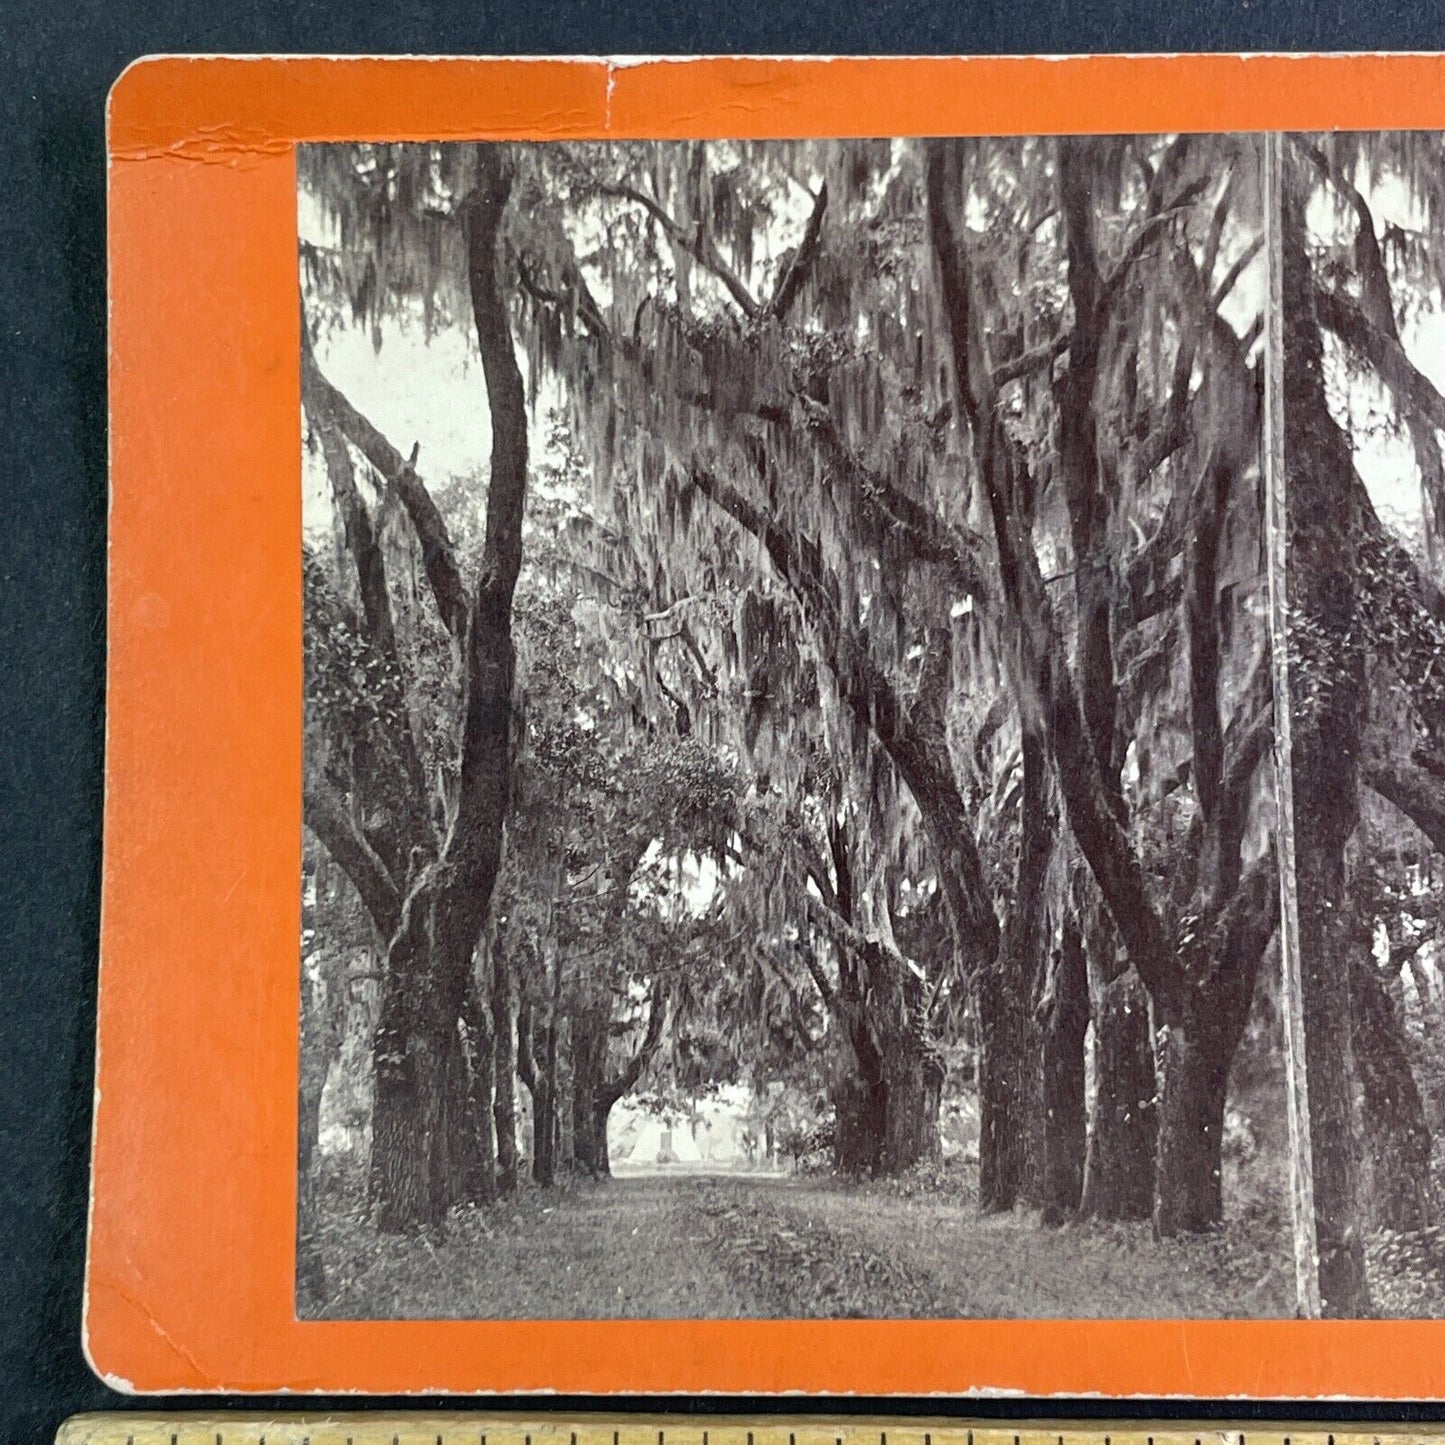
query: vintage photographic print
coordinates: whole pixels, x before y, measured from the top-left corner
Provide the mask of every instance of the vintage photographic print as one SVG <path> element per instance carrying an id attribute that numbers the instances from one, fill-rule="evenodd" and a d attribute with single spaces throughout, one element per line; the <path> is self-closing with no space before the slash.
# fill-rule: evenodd
<path id="1" fill-rule="evenodd" d="M 1437 916 L 1445 841 L 1445 576 L 1441 572 L 1445 360 L 1439 136 L 1188 135 L 921 140 L 331 144 L 298 148 L 305 694 L 296 1310 L 302 1319 L 1201 1318 L 1442 1314 L 1436 1138 L 1445 1102 Z"/>
<path id="2" fill-rule="evenodd" d="M 1281 140 L 1279 223 L 1284 530 L 1288 556 L 1288 675 L 1293 814 L 1291 888 L 1297 900 L 1302 1022 L 1321 1295 L 1334 1314 L 1443 1315 L 1439 1134 L 1445 1122 L 1445 1051 L 1442 1047 L 1441 850 L 1445 848 L 1445 606 L 1441 551 L 1445 506 L 1440 434 L 1445 418 L 1445 324 L 1442 293 L 1445 138 L 1436 132 L 1288 136 Z"/>

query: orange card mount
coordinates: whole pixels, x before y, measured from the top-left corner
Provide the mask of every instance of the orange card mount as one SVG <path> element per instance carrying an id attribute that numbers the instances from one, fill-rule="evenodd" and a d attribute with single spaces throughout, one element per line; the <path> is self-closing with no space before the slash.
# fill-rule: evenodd
<path id="1" fill-rule="evenodd" d="M 109 110 L 111 476 L 107 789 L 94 1165 L 84 1340 L 97 1373 L 133 1392 L 745 1392 L 1416 1398 L 1445 1396 L 1445 1325 L 1398 1281 L 1382 1240 L 1430 1241 L 1431 1230 L 1376 1227 L 1388 1151 L 1356 1182 L 1360 1232 L 1290 1253 L 1289 1132 L 1276 947 L 1266 929 L 1231 1044 L 1260 1069 L 1203 1091 L 1193 1167 L 1153 1081 L 1133 1101 L 1159 1136 L 1164 1205 L 1119 1187 L 1090 1215 L 1084 1152 L 1102 1148 L 1099 977 L 1075 1000 L 1076 1148 L 1068 1209 L 1041 1208 L 1026 1163 L 994 1211 L 977 1199 L 998 1185 L 976 992 L 949 962 L 968 903 L 944 888 L 940 844 L 880 704 L 948 696 L 948 726 L 997 769 L 1022 713 L 987 744 L 957 680 L 930 694 L 928 637 L 877 628 L 864 701 L 850 637 L 905 601 L 887 578 L 943 566 L 954 665 L 1010 677 L 958 546 L 989 520 L 957 499 L 978 463 L 962 421 L 1011 386 L 1021 398 L 998 435 L 1047 453 L 1078 359 L 1061 363 L 1083 255 L 1064 244 L 1085 200 L 1101 324 L 1093 405 L 1144 357 L 1178 361 L 1190 289 L 1175 277 L 1158 326 L 1138 321 L 1171 265 L 1203 266 L 1223 327 L 1184 374 L 1209 378 L 1223 348 L 1261 372 L 1273 278 L 1266 132 L 1445 132 L 1445 58 L 1401 55 L 642 61 L 156 57 L 117 81 Z M 1438 283 L 1403 265 L 1439 209 L 1388 177 L 1433 165 L 1428 135 L 1390 168 L 1329 142 L 1312 179 L 1376 201 L 1386 258 L 1438 302 Z M 1219 585 L 1251 599 L 1214 652 L 1218 697 L 1241 709 L 1268 615 L 1262 521 L 1239 501 Z M 808 547 L 781 542 L 737 489 L 765 484 L 772 453 L 808 488 L 833 475 L 893 509 L 885 528 L 831 502 L 774 504 Z M 830 762 L 823 859 L 812 881 L 774 804 L 820 776 L 788 761 L 788 737 Z M 1267 746 L 1233 848 L 1246 881 L 1275 856 Z M 986 387 L 942 318 L 965 293 L 999 309 Z M 562 582 L 561 544 L 607 521 L 620 582 Z M 1212 455 L 1259 479 L 1266 421 L 1236 398 Z M 1335 1246 L 1374 1270 L 1368 1312 L 1425 1318 L 1294 1319 L 1343 1296 Z M 847 1031 L 883 989 L 932 1041 Z M 1353 212 L 1308 203 L 1318 265 Z M 1059 851 L 1019 897 L 1074 898 Z M 677 396 L 637 358 L 651 348 L 688 373 Z M 728 731 L 750 677 L 776 704 Z M 892 558 L 839 590 L 811 571 Z M 1067 955 L 1073 904 L 1059 905 L 1045 961 Z M 773 912 L 757 876 L 795 884 L 793 914 Z M 872 1125 L 851 1075 L 878 1054 Z M 1314 1210 L 1335 1208 L 1316 1130 Z M 979 887 L 1013 879 L 1013 831 Z M 1156 364 L 1130 403 L 1141 416 L 1170 370 Z M 582 665 L 605 641 L 627 665 Z M 1148 532 L 1124 518 L 1117 558 Z M 927 139 L 1000 138 L 994 151 Z M 1154 766 L 1132 751 L 1123 787 Z"/>

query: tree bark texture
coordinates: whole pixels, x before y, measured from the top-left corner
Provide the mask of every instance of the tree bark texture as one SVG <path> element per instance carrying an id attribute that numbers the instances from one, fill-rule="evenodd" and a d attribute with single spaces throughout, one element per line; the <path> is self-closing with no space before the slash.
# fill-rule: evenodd
<path id="1" fill-rule="evenodd" d="M 414 458 L 397 468 L 396 485 L 426 544 L 428 531 L 441 532 L 425 555 L 438 608 L 462 656 L 464 698 L 456 811 L 438 859 L 411 878 L 388 958 L 388 994 L 378 1035 L 378 1077 L 373 1178 L 381 1227 L 395 1230 L 438 1221 L 455 1195 L 469 1192 L 458 1180 L 446 1178 L 443 1108 L 447 1073 L 501 859 L 502 829 L 510 796 L 515 658 L 511 634 L 512 599 L 519 570 L 527 462 L 527 433 L 523 386 L 497 272 L 497 240 L 512 181 L 510 163 L 498 145 L 478 146 L 478 182 L 465 216 L 470 290 L 492 421 L 491 475 L 480 577 L 473 598 L 467 595 L 436 509 L 415 475 Z"/>
<path id="2" fill-rule="evenodd" d="M 995 958 L 977 972 L 975 983 L 980 1114 L 980 1206 L 987 1211 L 1007 1211 L 1023 1200 L 1042 1202 L 1047 1190 L 1047 1088 L 1061 1083 L 1068 1066 L 1060 1057 L 1048 1057 L 1066 1045 L 1067 1024 L 1050 1038 L 1048 1025 L 1035 1009 L 1048 984 L 1045 884 L 1057 822 L 1051 799 L 1046 746 L 1043 736 L 1026 725 L 1023 733 L 1018 852 L 1015 862 L 1013 906 Z M 1078 1062 L 1082 1065 L 1082 1035 Z"/>
<path id="3" fill-rule="evenodd" d="M 1090 1217 L 1108 1220 L 1148 1219 L 1152 1214 L 1158 1125 L 1156 1071 L 1148 995 L 1131 968 L 1107 980 L 1100 979 L 1091 990 L 1095 1089 L 1080 1212 Z"/>
<path id="4" fill-rule="evenodd" d="M 1436 1219 L 1431 1171 L 1432 1137 L 1406 1048 L 1402 1020 L 1371 956 L 1361 949 L 1351 961 L 1350 982 L 1353 1048 L 1361 1085 L 1364 1130 L 1371 1184 L 1368 1194 L 1374 1226 L 1402 1233 L 1428 1228 Z"/>
<path id="5" fill-rule="evenodd" d="M 1079 646 L 1098 661 L 1083 698 L 1042 575 L 1033 534 L 1033 500 L 1039 488 L 1030 457 L 1009 430 L 988 358 L 988 332 L 962 222 L 969 158 L 967 142 L 938 141 L 928 147 L 928 221 L 950 347 L 957 413 L 965 424 L 997 546 L 1001 590 L 1018 655 L 1020 709 L 1047 739 L 1067 821 L 1104 898 L 1129 960 L 1150 996 L 1157 1022 L 1169 1026 L 1161 1087 L 1183 1091 L 1172 1113 L 1161 1119 L 1155 1221 L 1165 1234 L 1214 1222 L 1223 1085 L 1230 1058 L 1212 1058 L 1211 1049 L 1238 1043 L 1239 998 L 1247 999 L 1268 934 L 1255 925 L 1273 920 L 1241 894 L 1243 824 L 1250 781 L 1268 734 L 1263 716 L 1226 729 L 1221 721 L 1218 631 L 1223 624 L 1216 577 L 1219 509 L 1258 453 L 1258 396 L 1237 335 L 1212 312 L 1200 319 L 1211 340 L 1204 371 L 1212 406 L 1230 411 L 1231 423 L 1202 461 L 1188 513 L 1208 534 L 1194 543 L 1187 565 L 1182 623 L 1188 628 L 1194 789 L 1202 823 L 1191 856 L 1201 860 L 1181 929 L 1163 905 L 1139 858 L 1114 784 L 1112 738 L 1096 698 L 1109 664 L 1100 631 L 1086 629 Z M 1065 141 L 1059 149 L 1060 199 L 1074 317 L 1067 381 L 1058 389 L 1061 467 L 1080 546 L 1089 546 L 1100 487 L 1097 447 L 1089 442 L 1096 352 L 1114 286 L 1097 284 L 1086 198 L 1089 142 Z M 1162 222 L 1162 210 L 1135 236 L 1137 246 Z M 1205 275 L 1194 286 L 1208 301 L 1213 282 Z M 1095 558 L 1076 554 L 1076 567 L 1092 566 Z"/>
<path id="6" fill-rule="evenodd" d="M 1058 1225 L 1073 1217 L 1080 1208 L 1085 1173 L 1087 1130 L 1085 1040 L 1090 1020 L 1090 1005 L 1083 940 L 1076 916 L 1071 911 L 1051 956 L 1043 994 L 1036 1012 L 1041 1036 L 1042 1110 L 1042 1153 L 1040 1173 L 1042 1221 L 1047 1225 Z"/>
<path id="7" fill-rule="evenodd" d="M 1362 723 L 1370 711 L 1355 572 L 1356 510 L 1350 445 L 1329 411 L 1324 388 L 1321 338 L 1305 241 L 1304 202 L 1300 177 L 1286 184 L 1282 216 L 1285 458 L 1288 505 L 1288 591 L 1291 605 L 1290 668 L 1293 791 L 1300 961 L 1321 1303 L 1327 1316 L 1356 1317 L 1369 1313 L 1352 1112 L 1353 1080 L 1349 1050 L 1350 972 L 1354 933 L 1345 851 L 1359 820 L 1358 779 Z"/>
<path id="8" fill-rule="evenodd" d="M 492 1014 L 493 1052 L 493 1114 L 496 1143 L 496 1183 L 499 1197 L 515 1193 L 518 1183 L 516 1086 L 518 1077 L 516 993 L 509 960 L 505 950 L 505 932 L 499 927 L 493 931 L 489 949 L 492 972 L 490 1000 Z"/>

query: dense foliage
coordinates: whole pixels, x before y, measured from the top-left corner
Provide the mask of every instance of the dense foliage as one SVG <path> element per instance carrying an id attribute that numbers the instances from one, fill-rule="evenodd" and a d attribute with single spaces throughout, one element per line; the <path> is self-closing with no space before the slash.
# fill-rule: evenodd
<path id="1" fill-rule="evenodd" d="M 1274 656 L 1266 578 L 1266 190 L 1258 139 L 1190 136 L 946 141 L 306 147 L 301 154 L 306 435 L 326 488 L 307 525 L 307 855 L 337 868 L 315 895 L 345 926 L 314 926 L 328 979 L 344 954 L 380 995 L 327 983 L 306 1045 L 365 1073 L 371 1205 L 385 1228 L 419 1225 L 566 1168 L 606 1175 L 610 1111 L 628 1094 L 672 1115 L 725 1088 L 743 1088 L 769 1157 L 823 1151 L 838 1171 L 894 1177 L 976 1149 L 979 1208 L 1037 1207 L 1042 1221 L 1150 1219 L 1161 1238 L 1216 1228 L 1227 1215 L 1228 1141 L 1245 1095 L 1274 1144 L 1271 1209 L 1284 1198 L 1282 1029 L 1275 973 L 1279 915 L 1274 679 L 1292 678 L 1296 810 L 1314 831 L 1298 853 L 1312 1067 L 1338 1085 L 1312 1121 L 1327 1309 L 1367 1310 L 1363 1235 L 1432 1225 L 1438 1090 L 1437 850 L 1445 841 L 1445 765 L 1437 765 L 1445 607 L 1435 577 L 1445 403 L 1408 351 L 1442 301 L 1432 227 L 1443 157 L 1419 140 L 1291 142 L 1282 212 L 1286 332 L 1297 340 L 1283 390 L 1302 486 L 1333 476 L 1351 511 L 1294 532 L 1298 592 L 1288 657 Z M 398 338 L 466 336 L 486 375 L 490 468 L 430 483 L 410 437 L 387 437 L 328 379 L 331 350 L 359 331 L 383 357 Z M 1387 527 L 1356 470 L 1357 455 L 1403 456 L 1425 498 L 1417 527 Z M 1331 737 L 1360 765 L 1327 799 L 1316 764 Z M 1345 632 L 1319 598 L 1340 587 L 1369 603 Z M 1366 196 L 1398 195 L 1410 221 L 1378 225 Z M 303 1174 L 312 1175 L 319 1125 L 303 1130 Z M 1370 1173 L 1373 1217 L 1352 1171 Z M 1353 433 L 1367 391 L 1372 432 Z"/>

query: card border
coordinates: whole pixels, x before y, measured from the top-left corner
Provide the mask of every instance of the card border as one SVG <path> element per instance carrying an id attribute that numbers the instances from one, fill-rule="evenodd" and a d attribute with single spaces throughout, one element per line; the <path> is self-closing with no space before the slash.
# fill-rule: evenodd
<path id="1" fill-rule="evenodd" d="M 301 756 L 300 405 L 294 145 L 329 140 L 761 137 L 1445 128 L 1445 56 L 1220 56 L 651 61 L 156 57 L 135 63 L 114 85 L 109 104 L 110 447 L 109 654 L 97 1085 L 84 1338 L 87 1357 L 106 1383 L 126 1391 L 367 1392 L 1027 1393 L 1035 1395 L 1416 1398 L 1445 1397 L 1445 1321 L 296 1321 L 294 1307 Z"/>

